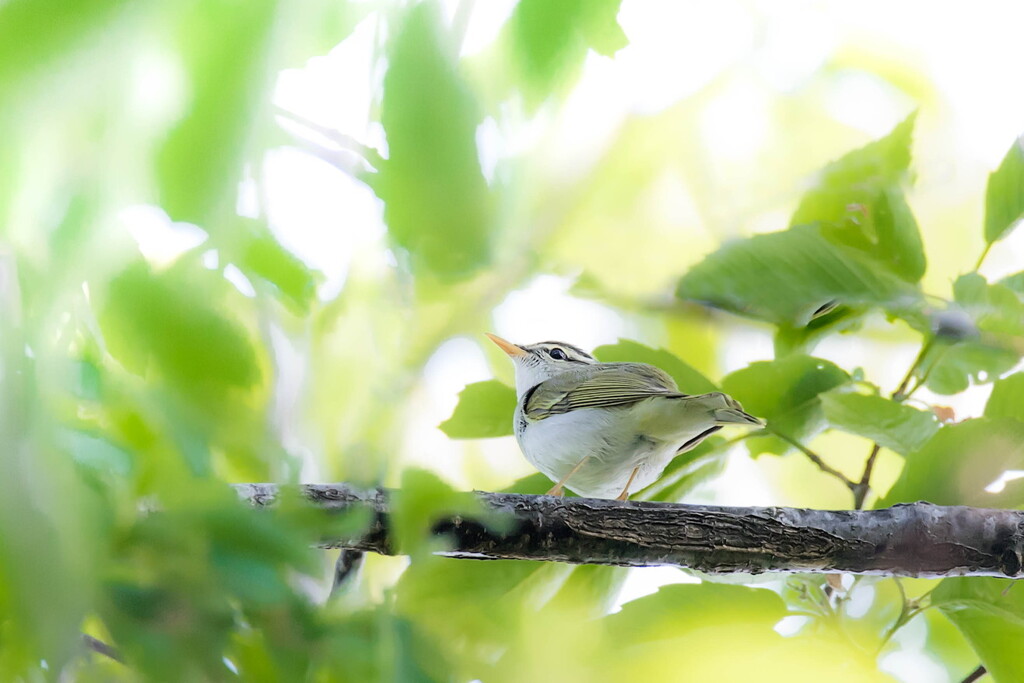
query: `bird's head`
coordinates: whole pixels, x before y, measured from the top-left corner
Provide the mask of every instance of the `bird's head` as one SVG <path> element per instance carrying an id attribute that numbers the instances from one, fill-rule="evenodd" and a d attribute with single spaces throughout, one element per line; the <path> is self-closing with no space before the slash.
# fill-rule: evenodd
<path id="1" fill-rule="evenodd" d="M 521 396 L 530 388 L 549 378 L 588 364 L 594 364 L 598 362 L 594 357 L 575 346 L 564 342 L 549 341 L 526 345 L 517 345 L 492 334 L 486 335 L 511 358 L 514 364 L 517 394 Z"/>

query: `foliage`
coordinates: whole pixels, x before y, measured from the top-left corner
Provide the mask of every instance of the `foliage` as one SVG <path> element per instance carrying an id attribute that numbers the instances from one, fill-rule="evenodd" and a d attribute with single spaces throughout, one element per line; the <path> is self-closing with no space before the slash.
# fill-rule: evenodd
<path id="1" fill-rule="evenodd" d="M 980 272 L 990 251 L 1000 255 L 1024 213 L 1024 153 L 1016 140 L 990 177 L 971 235 L 973 269 L 957 273 L 943 249 L 952 227 L 911 188 L 917 115 L 911 114 L 874 142 L 823 115 L 817 97 L 843 68 L 822 69 L 804 91 L 775 93 L 777 150 L 753 164 L 757 180 L 744 191 L 702 140 L 701 123 L 741 70 L 729 70 L 661 111 L 627 115 L 586 155 L 568 146 L 581 78 L 629 48 L 620 1 L 519 0 L 484 49 L 465 54 L 467 24 L 484 3 L 390 2 L 14 1 L 0 6 L 0 255 L 0 680 L 568 680 L 743 679 L 755 665 L 765 680 L 881 680 L 887 655 L 924 652 L 957 681 L 982 662 L 996 680 L 1020 680 L 1021 592 L 996 579 L 909 580 L 799 576 L 765 581 L 672 575 L 686 581 L 631 600 L 618 595 L 644 569 L 448 559 L 430 532 L 434 515 L 478 511 L 466 487 L 542 493 L 551 483 L 537 473 L 522 479 L 512 439 L 492 442 L 509 464 L 496 469 L 481 439 L 510 436 L 515 397 L 506 360 L 479 338 L 504 300 L 547 275 L 575 281 L 573 301 L 589 296 L 634 336 L 593 350 L 599 360 L 647 362 L 662 367 L 687 394 L 723 389 L 768 423 L 762 432 L 715 435 L 676 459 L 640 499 L 716 501 L 734 463 L 757 473 L 778 504 L 883 505 L 922 499 L 941 504 L 1021 507 L 1024 463 L 1024 272 L 998 278 Z M 239 501 L 229 482 L 335 480 L 396 487 L 395 535 L 409 561 L 368 556 L 359 575 L 329 597 L 332 556 L 314 546 L 331 533 L 364 529 L 365 517 L 324 515 L 291 498 L 258 513 Z M 362 39 L 369 62 L 331 72 L 369 78 L 365 130 L 340 130 L 290 108 L 284 75 L 330 62 Z M 498 379 L 470 383 L 446 404 L 430 392 L 453 338 L 479 340 Z M 316 173 L 328 174 L 342 218 L 320 224 L 310 249 L 278 204 L 283 193 L 303 194 Z M 308 171 L 282 191 L 271 170 L 282 155 L 300 156 Z M 991 386 L 985 414 L 955 415 L 935 401 L 966 401 Z M 113 644 L 125 663 L 82 650 L 82 633 Z M 455 405 L 439 432 L 418 425 Z M 796 187 L 830 155 L 837 155 L 799 195 Z M 896 373 L 878 360 L 910 349 Z M 836 352 L 852 340 L 863 355 Z"/>

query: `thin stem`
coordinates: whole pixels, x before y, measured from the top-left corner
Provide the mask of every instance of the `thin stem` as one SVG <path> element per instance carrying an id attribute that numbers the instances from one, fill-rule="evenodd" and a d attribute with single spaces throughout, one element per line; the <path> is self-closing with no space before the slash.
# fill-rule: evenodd
<path id="1" fill-rule="evenodd" d="M 876 655 L 881 653 L 882 650 L 899 628 L 900 628 L 919 612 L 911 608 L 906 596 L 906 592 L 899 578 L 895 577 L 893 579 L 900 593 L 901 601 L 901 607 L 899 615 L 886 632 L 879 645 Z"/>
<path id="2" fill-rule="evenodd" d="M 931 336 L 925 341 L 915 359 L 898 386 L 890 396 L 893 401 L 900 403 L 909 398 L 923 384 L 928 372 L 908 390 L 911 381 L 935 342 L 935 337 Z M 875 463 L 881 447 L 878 443 L 874 443 L 868 455 L 862 475 L 859 481 L 853 485 L 852 490 L 854 494 L 854 509 L 862 509 L 870 488 L 870 481 Z"/>
<path id="3" fill-rule="evenodd" d="M 94 637 L 87 634 L 82 634 L 82 643 L 86 649 L 123 664 L 125 663 L 123 657 L 116 648 Z"/>
<path id="4" fill-rule="evenodd" d="M 987 242 L 975 265 L 974 270 L 975 272 L 979 271 L 981 266 L 990 250 L 993 244 L 992 242 Z"/>
<path id="5" fill-rule="evenodd" d="M 841 472 L 830 466 L 816 453 L 798 441 L 779 431 L 766 427 L 766 430 L 798 449 L 820 469 L 824 472 L 833 476 L 841 480 L 855 495 L 857 485 Z"/>

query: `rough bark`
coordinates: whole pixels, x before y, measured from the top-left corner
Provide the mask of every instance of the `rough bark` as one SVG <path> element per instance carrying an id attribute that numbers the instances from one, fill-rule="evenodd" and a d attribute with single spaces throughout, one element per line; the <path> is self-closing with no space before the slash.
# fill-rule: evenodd
<path id="1" fill-rule="evenodd" d="M 1024 511 L 932 505 L 922 502 L 869 511 L 851 510 L 835 511 L 766 507 L 742 508 L 591 499 L 481 492 L 476 494 L 484 506 L 511 518 L 501 531 L 466 516 L 450 515 L 435 522 L 433 532 L 448 539 L 448 556 L 477 559 L 517 559 L 631 566 L 673 565 L 716 573 L 745 572 L 840 572 L 931 577 L 959 575 L 1021 577 L 1024 554 Z M 372 523 L 357 537 L 328 539 L 323 546 L 396 554 L 389 529 L 389 491 L 363 490 L 343 484 L 301 486 L 303 496 L 319 507 L 340 511 L 361 508 L 372 512 Z M 279 492 L 273 484 L 238 484 L 239 495 L 257 507 L 272 505 Z"/>

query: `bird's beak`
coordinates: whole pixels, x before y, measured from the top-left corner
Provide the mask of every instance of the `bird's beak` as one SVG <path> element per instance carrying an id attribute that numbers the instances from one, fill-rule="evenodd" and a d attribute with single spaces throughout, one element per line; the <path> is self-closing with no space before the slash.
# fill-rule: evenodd
<path id="1" fill-rule="evenodd" d="M 495 335 L 489 333 L 485 333 L 488 338 L 489 338 L 510 357 L 514 358 L 528 355 L 528 352 L 517 345 Z"/>

